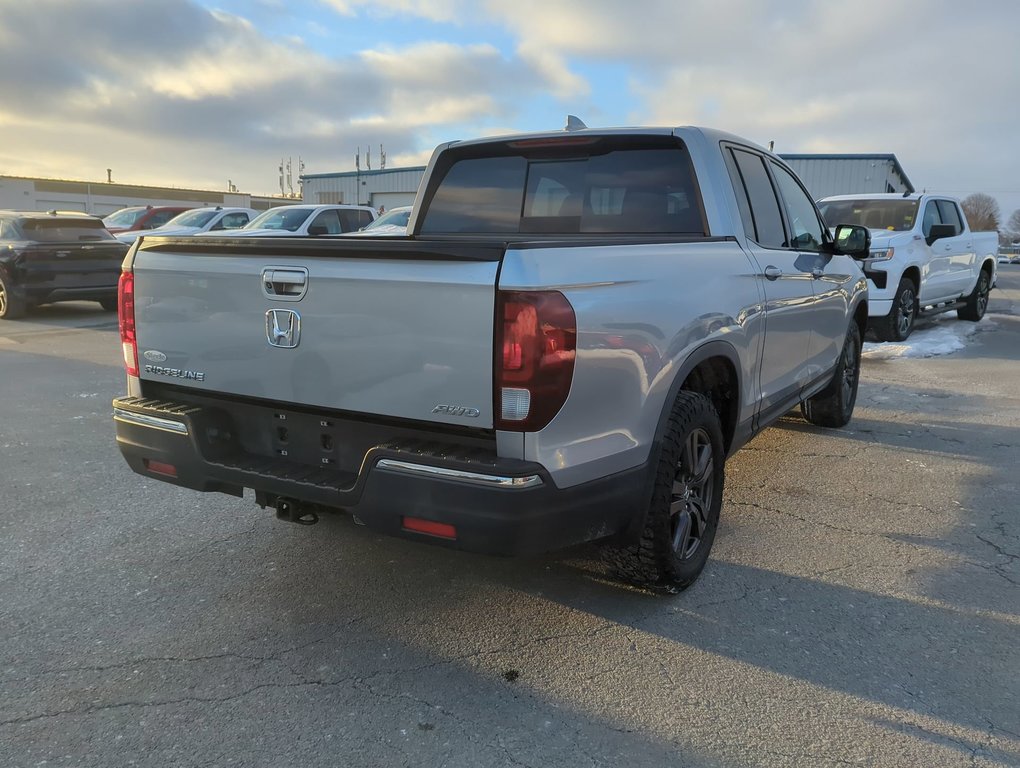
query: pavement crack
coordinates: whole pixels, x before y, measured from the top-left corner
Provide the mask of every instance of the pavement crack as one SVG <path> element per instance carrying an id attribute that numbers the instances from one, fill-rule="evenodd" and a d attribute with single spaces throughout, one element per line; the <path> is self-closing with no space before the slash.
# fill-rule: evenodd
<path id="1" fill-rule="evenodd" d="M 67 716 L 80 716 L 127 708 L 150 708 L 168 706 L 178 704 L 218 704 L 242 698 L 260 690 L 311 687 L 338 684 L 347 680 L 335 681 L 337 682 L 305 681 L 290 683 L 265 683 L 249 687 L 239 692 L 225 696 L 186 696 L 177 698 L 151 701 L 125 701 L 79 707 L 75 707 L 18 718 L 14 718 L 0 721 L 0 727 L 19 725 Z"/>
<path id="2" fill-rule="evenodd" d="M 999 545 L 979 534 L 975 534 L 976 538 L 996 551 L 1001 556 L 1006 558 L 1011 562 L 1015 560 L 1020 559 L 1020 555 L 1008 551 Z"/>

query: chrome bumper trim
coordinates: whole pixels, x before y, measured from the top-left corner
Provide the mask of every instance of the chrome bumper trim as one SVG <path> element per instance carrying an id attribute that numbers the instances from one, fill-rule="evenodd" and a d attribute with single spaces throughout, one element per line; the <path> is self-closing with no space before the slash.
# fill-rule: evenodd
<path id="1" fill-rule="evenodd" d="M 185 423 L 116 408 L 114 408 L 114 420 L 126 423 L 170 432 L 181 435 L 188 435 L 188 428 Z"/>
<path id="2" fill-rule="evenodd" d="M 498 475 L 493 475 L 431 466 L 390 459 L 380 459 L 375 466 L 380 469 L 409 474 L 418 475 L 464 482 L 489 487 L 511 489 L 523 489 L 542 485 L 543 481 L 539 475 L 529 475 L 517 477 Z"/>

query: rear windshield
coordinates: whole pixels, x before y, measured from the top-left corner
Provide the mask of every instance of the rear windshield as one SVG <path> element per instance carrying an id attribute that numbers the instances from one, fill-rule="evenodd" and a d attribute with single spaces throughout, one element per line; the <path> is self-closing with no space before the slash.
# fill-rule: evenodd
<path id="1" fill-rule="evenodd" d="M 706 235 L 707 231 L 689 153 L 674 137 L 648 137 L 639 141 L 606 137 L 599 139 L 565 139 L 560 142 L 536 142 L 525 140 L 504 145 L 496 157 L 488 145 L 486 156 L 455 159 L 442 173 L 441 180 L 426 208 L 421 230 L 422 234 L 501 233 L 581 234 L 585 233 Z"/>
<path id="2" fill-rule="evenodd" d="M 896 199 L 866 199 L 864 200 L 837 200 L 819 202 L 819 209 L 827 225 L 832 228 L 842 224 L 858 225 L 875 230 L 907 231 L 912 229 L 916 220 L 918 208 L 918 200 Z"/>
<path id="3" fill-rule="evenodd" d="M 106 229 L 102 221 L 98 220 L 22 220 L 21 227 L 26 240 L 41 242 L 75 242 L 109 240 L 115 239 Z"/>

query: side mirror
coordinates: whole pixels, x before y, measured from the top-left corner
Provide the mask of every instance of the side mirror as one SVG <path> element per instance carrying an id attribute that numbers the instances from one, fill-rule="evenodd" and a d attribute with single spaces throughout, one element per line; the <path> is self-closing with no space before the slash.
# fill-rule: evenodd
<path id="1" fill-rule="evenodd" d="M 835 254 L 847 255 L 857 259 L 866 259 L 870 253 L 871 235 L 867 228 L 857 225 L 836 225 L 834 239 L 834 250 Z"/>
<path id="2" fill-rule="evenodd" d="M 328 234 L 328 228 L 324 225 L 311 225 L 308 229 L 309 236 L 322 236 Z"/>
<path id="3" fill-rule="evenodd" d="M 927 244 L 930 246 L 939 239 L 957 236 L 956 227 L 951 224 L 933 224 L 930 229 L 929 234 L 926 239 Z"/>

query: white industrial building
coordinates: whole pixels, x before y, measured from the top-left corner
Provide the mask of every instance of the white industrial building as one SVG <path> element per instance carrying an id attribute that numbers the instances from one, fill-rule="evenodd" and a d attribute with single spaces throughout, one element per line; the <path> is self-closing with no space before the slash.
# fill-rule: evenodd
<path id="1" fill-rule="evenodd" d="M 801 179 L 812 196 L 817 200 L 828 196 L 846 194 L 915 192 L 914 188 L 894 154 L 782 154 L 780 155 Z"/>
<path id="2" fill-rule="evenodd" d="M 315 204 L 354 204 L 369 205 L 377 209 L 384 207 L 388 210 L 394 207 L 412 205 L 426 166 L 415 167 L 314 174 L 305 174 L 301 176 L 304 202 Z"/>
<path id="3" fill-rule="evenodd" d="M 0 209 L 35 211 L 58 210 L 82 211 L 101 217 L 125 207 L 142 205 L 203 207 L 216 205 L 246 207 L 262 210 L 279 205 L 299 203 L 299 199 L 240 193 L 112 183 L 6 176 L 0 175 Z"/>

